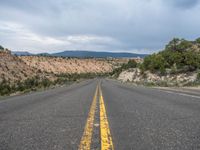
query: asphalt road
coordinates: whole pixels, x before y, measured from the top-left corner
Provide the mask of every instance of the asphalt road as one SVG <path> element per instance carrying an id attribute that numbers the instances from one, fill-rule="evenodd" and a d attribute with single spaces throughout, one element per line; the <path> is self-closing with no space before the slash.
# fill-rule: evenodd
<path id="1" fill-rule="evenodd" d="M 119 150 L 196 150 L 200 149 L 200 94 L 191 92 L 184 92 L 168 90 L 163 90 L 141 87 L 136 87 L 109 80 L 101 79 L 95 79 L 81 82 L 67 87 L 62 87 L 42 92 L 37 92 L 29 94 L 7 98 L 0 101 L 0 150 L 67 150 L 86 149 L 84 146 L 91 149 L 105 149 L 107 148 Z"/>

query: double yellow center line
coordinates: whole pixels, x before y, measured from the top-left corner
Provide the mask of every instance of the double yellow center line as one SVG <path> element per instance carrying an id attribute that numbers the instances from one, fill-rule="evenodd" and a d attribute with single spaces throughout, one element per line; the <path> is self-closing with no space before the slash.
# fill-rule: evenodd
<path id="1" fill-rule="evenodd" d="M 106 111 L 104 103 L 104 101 L 102 93 L 101 88 L 99 89 L 100 99 L 100 125 L 101 141 L 101 149 L 104 150 L 114 150 L 114 148 L 111 135 L 109 127 L 108 119 L 107 118 Z"/>
<path id="2" fill-rule="evenodd" d="M 95 110 L 97 101 L 98 87 L 99 86 L 97 86 L 93 100 L 87 120 L 84 131 L 79 147 L 79 150 L 90 150 L 91 143 L 93 130 L 94 124 Z"/>
<path id="3" fill-rule="evenodd" d="M 98 100 L 99 98 L 100 118 L 100 130 L 101 150 L 114 150 L 114 148 L 110 131 L 108 120 L 105 107 L 102 91 L 100 85 L 98 84 L 96 89 L 92 104 L 88 116 L 84 131 L 79 147 L 79 150 L 89 150 L 91 149 L 92 137 L 94 125 L 95 112 L 96 108 L 98 94 L 99 96 Z"/>

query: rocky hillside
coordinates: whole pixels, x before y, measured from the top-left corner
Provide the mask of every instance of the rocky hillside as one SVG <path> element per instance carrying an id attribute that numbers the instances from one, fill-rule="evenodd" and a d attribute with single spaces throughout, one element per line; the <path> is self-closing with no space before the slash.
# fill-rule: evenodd
<path id="1" fill-rule="evenodd" d="M 0 51 L 0 82 L 2 82 L 4 80 L 10 81 L 11 82 L 24 80 L 31 77 L 36 76 L 38 74 L 38 70 L 35 68 L 30 67 L 22 60 L 16 56 L 11 55 L 10 51 L 6 50 L 2 51 Z"/>
<path id="2" fill-rule="evenodd" d="M 85 59 L 75 58 L 68 58 L 52 56 L 17 56 L 12 54 L 9 50 L 5 49 L 0 45 L 0 95 L 7 95 L 18 92 L 23 92 L 30 91 L 57 85 L 64 84 L 71 82 L 77 81 L 81 79 L 86 79 L 93 78 L 99 76 L 107 76 L 113 72 L 116 68 L 120 68 L 121 66 L 126 67 L 125 63 L 129 62 L 129 59 L 103 58 L 89 58 Z M 139 58 L 137 61 L 141 61 Z"/>
<path id="3" fill-rule="evenodd" d="M 0 95 L 8 95 L 13 93 L 22 92 L 26 92 L 43 88 L 49 88 L 47 87 L 63 84 L 76 81 L 82 79 L 93 78 L 97 76 L 104 76 L 111 72 L 114 68 L 127 61 L 125 58 L 119 61 L 115 59 L 87 59 L 67 58 L 44 56 L 18 56 L 12 55 L 10 51 L 0 46 Z"/>
<path id="4" fill-rule="evenodd" d="M 19 81 L 23 81 L 29 78 L 37 77 L 50 79 L 51 81 L 56 79 L 58 75 L 63 74 L 85 74 L 90 73 L 90 74 L 94 73 L 98 74 L 107 73 L 111 72 L 113 69 L 128 61 L 128 59 L 95 59 L 93 58 L 89 59 L 67 58 L 58 57 L 46 56 L 18 56 L 12 55 L 10 51 L 6 49 L 2 48 L 1 47 L 0 54 L 0 83 L 5 80 L 7 82 L 13 83 Z"/>
<path id="5" fill-rule="evenodd" d="M 174 38 L 174 39 L 167 44 L 164 50 L 154 54 L 148 56 L 144 58 L 144 61 L 138 64 L 137 67 L 130 69 L 130 68 L 122 70 L 119 74 L 118 79 L 124 82 L 128 81 L 140 84 L 158 85 L 163 86 L 182 86 L 199 85 L 200 83 L 200 38 L 199 38 L 194 41 L 186 41 L 188 40 Z"/>
<path id="6" fill-rule="evenodd" d="M 130 69 L 122 71 L 119 75 L 118 80 L 122 81 L 123 82 L 131 82 L 137 84 L 149 85 L 166 86 L 188 86 L 195 85 L 195 83 L 199 82 L 198 76 L 198 72 L 188 72 L 175 74 L 161 75 L 156 74 L 149 71 L 147 71 L 143 73 L 142 72 L 139 68 L 132 68 L 134 69 Z"/>
<path id="7" fill-rule="evenodd" d="M 107 61 L 99 59 L 87 59 L 69 58 L 53 57 L 31 56 L 20 56 L 19 59 L 20 59 L 24 62 L 31 68 L 36 68 L 42 71 L 42 72 L 55 73 L 53 74 L 70 73 L 68 74 L 77 73 L 102 73 L 111 72 L 113 67 L 112 64 Z"/>

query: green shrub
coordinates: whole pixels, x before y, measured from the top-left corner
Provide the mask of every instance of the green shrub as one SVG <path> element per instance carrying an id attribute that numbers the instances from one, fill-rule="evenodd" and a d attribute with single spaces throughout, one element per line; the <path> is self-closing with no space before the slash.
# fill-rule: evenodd
<path id="1" fill-rule="evenodd" d="M 116 79 L 123 70 L 122 67 L 120 67 L 118 68 L 113 69 L 113 71 L 109 74 L 112 76 L 116 77 Z"/>
<path id="2" fill-rule="evenodd" d="M 58 79 L 53 82 L 51 81 L 47 78 L 41 78 L 38 76 L 36 76 L 32 78 L 28 78 L 24 81 L 19 81 L 13 85 L 11 85 L 8 81 L 4 80 L 0 83 L 0 95 L 8 95 L 15 92 L 19 91 L 22 92 L 26 92 L 35 90 L 41 88 L 47 88 L 51 86 L 52 85 L 60 84 L 64 84 L 69 83 L 73 81 L 77 81 L 81 79 L 89 79 L 97 77 L 104 77 L 110 75 L 107 73 L 83 73 L 77 74 L 79 73 L 69 74 L 63 74 L 65 73 L 56 75 L 57 78 Z"/>
<path id="3" fill-rule="evenodd" d="M 52 84 L 50 80 L 46 78 L 42 80 L 41 85 L 46 88 L 47 87 L 48 87 Z"/>
<path id="4" fill-rule="evenodd" d="M 4 46 L 3 48 L 0 44 L 0 50 L 4 50 Z"/>
<path id="5" fill-rule="evenodd" d="M 9 94 L 12 90 L 9 84 L 9 82 L 4 79 L 3 80 L 0 84 L 0 95 L 5 95 Z"/>
<path id="6" fill-rule="evenodd" d="M 180 52 L 184 51 L 191 47 L 192 47 L 193 43 L 189 41 L 183 39 L 175 38 L 169 42 L 166 46 L 165 50 L 179 51 Z"/>
<path id="7" fill-rule="evenodd" d="M 143 70 L 149 70 L 154 73 L 157 72 L 164 74 L 166 71 L 166 69 L 171 69 L 171 73 L 185 72 L 188 71 L 194 71 L 198 69 L 200 69 L 200 52 L 196 51 L 193 51 L 191 48 L 194 42 L 183 40 L 185 39 L 178 39 L 176 38 L 171 41 L 167 45 L 164 51 L 158 52 L 160 53 L 150 55 L 144 58 L 144 61 L 142 67 Z M 177 68 L 172 68 L 175 67 Z"/>
<path id="8" fill-rule="evenodd" d="M 175 38 L 169 42 L 166 46 L 165 48 L 166 50 L 170 50 L 177 51 L 178 49 L 178 45 L 180 44 L 181 40 L 179 38 Z"/>
<path id="9" fill-rule="evenodd" d="M 198 72 L 197 77 L 197 79 L 196 80 L 200 82 L 200 72 Z"/>
<path id="10" fill-rule="evenodd" d="M 189 70 L 187 71 L 193 71 L 197 69 L 198 68 L 200 68 L 200 54 L 198 53 L 193 52 L 189 51 L 188 51 L 183 54 L 184 60 L 184 64 L 186 67 L 187 65 Z"/>
<path id="11" fill-rule="evenodd" d="M 171 74 L 175 74 L 178 73 L 177 67 L 176 64 L 173 64 L 172 68 L 171 66 L 171 71 L 170 72 Z"/>
<path id="12" fill-rule="evenodd" d="M 200 38 L 198 38 L 197 37 L 196 42 L 200 44 Z"/>
<path id="13" fill-rule="evenodd" d="M 137 62 L 134 60 L 129 60 L 127 64 L 122 64 L 121 68 L 123 69 L 136 68 L 137 66 Z"/>
<path id="14" fill-rule="evenodd" d="M 128 63 L 125 63 L 120 66 L 120 67 L 113 69 L 113 71 L 109 74 L 112 76 L 116 77 L 117 78 L 122 71 L 125 70 L 129 69 L 130 68 L 136 68 L 138 64 L 137 63 L 135 60 L 129 60 Z"/>
<path id="15" fill-rule="evenodd" d="M 184 57 L 183 57 L 181 52 L 177 51 L 166 50 L 161 52 L 158 54 L 162 55 L 164 59 L 166 64 L 165 63 L 166 67 L 165 65 L 166 68 L 171 68 L 175 63 L 177 67 L 177 68 L 181 68 L 184 64 L 183 63 Z"/>
<path id="16" fill-rule="evenodd" d="M 164 74 L 166 72 L 165 67 L 166 69 L 166 62 L 164 58 L 161 54 L 155 54 L 148 56 L 144 58 L 144 60 L 143 64 L 144 70 L 149 70 L 154 73 L 157 72 L 162 73 L 160 74 Z"/>

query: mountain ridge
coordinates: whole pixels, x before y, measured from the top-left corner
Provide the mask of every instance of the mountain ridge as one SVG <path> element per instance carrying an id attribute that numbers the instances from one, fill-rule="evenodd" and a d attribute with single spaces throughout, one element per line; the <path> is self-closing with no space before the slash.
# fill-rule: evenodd
<path id="1" fill-rule="evenodd" d="M 108 57 L 119 58 L 134 58 L 138 57 L 143 58 L 148 55 L 146 54 L 141 54 L 125 52 L 109 52 L 97 51 L 75 50 L 68 50 L 64 51 L 63 51 L 55 53 L 43 53 L 33 54 L 29 52 L 23 51 L 12 51 L 12 54 L 19 56 L 26 56 L 35 55 L 50 56 L 67 57 L 72 57 L 85 58 L 89 57 L 93 58 L 104 58 Z"/>

